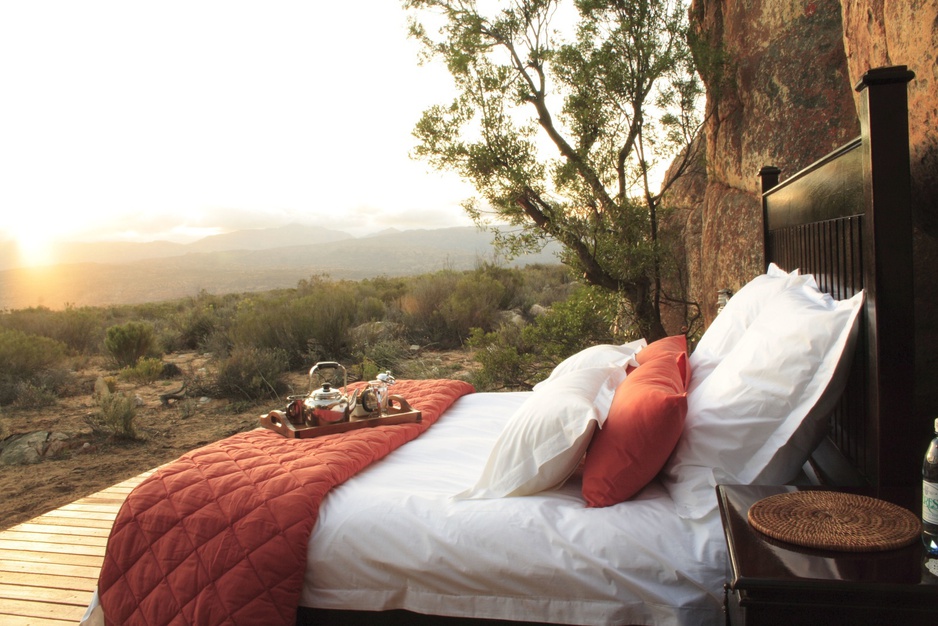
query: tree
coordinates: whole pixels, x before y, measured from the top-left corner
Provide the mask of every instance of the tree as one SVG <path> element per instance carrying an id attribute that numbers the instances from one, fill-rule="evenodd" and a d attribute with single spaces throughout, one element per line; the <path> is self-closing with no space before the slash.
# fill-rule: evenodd
<path id="1" fill-rule="evenodd" d="M 404 7 L 411 10 L 410 35 L 424 44 L 425 59 L 443 59 L 458 91 L 453 103 L 427 108 L 415 128 L 416 154 L 438 169 L 455 171 L 472 184 L 491 209 L 484 210 L 477 198 L 465 202 L 465 208 L 478 224 L 485 225 L 493 214 L 508 228 L 495 228 L 496 240 L 511 254 L 537 248 L 551 238 L 563 244 L 563 262 L 580 272 L 588 283 L 618 293 L 639 334 L 653 340 L 666 334 L 661 319 L 663 262 L 668 258 L 660 243 L 661 197 L 696 159 L 694 138 L 702 122 L 697 107 L 702 92 L 688 44 L 687 12 L 684 0 L 573 0 L 577 13 L 575 32 L 564 34 L 554 27 L 560 13 L 571 8 L 565 0 L 517 0 L 485 3 L 474 0 L 404 0 Z M 670 176 L 656 186 L 653 174 L 675 156 Z M 432 34 L 426 25 L 431 21 L 439 28 Z M 479 7 L 493 5 L 487 16 Z"/>

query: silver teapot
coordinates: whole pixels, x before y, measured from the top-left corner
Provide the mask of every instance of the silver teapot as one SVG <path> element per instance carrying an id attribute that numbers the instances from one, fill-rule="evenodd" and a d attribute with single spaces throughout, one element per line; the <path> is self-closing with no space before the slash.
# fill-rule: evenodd
<path id="1" fill-rule="evenodd" d="M 309 371 L 310 390 L 303 402 L 304 414 L 308 425 L 322 426 L 347 421 L 349 417 L 349 400 L 345 392 L 347 385 L 347 371 L 339 362 L 330 361 L 318 362 Z M 341 370 L 343 378 L 342 390 L 336 389 L 332 383 L 324 382 L 320 388 L 313 390 L 314 379 L 321 371 L 328 369 Z"/>

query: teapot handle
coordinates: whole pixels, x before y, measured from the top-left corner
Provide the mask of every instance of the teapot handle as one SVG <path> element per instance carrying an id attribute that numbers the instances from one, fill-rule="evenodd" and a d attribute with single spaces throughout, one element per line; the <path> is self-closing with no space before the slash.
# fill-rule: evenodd
<path id="1" fill-rule="evenodd" d="M 310 387 L 309 388 L 310 394 L 313 390 L 313 377 L 316 372 L 321 369 L 338 369 L 342 370 L 343 378 L 343 393 L 346 393 L 346 388 L 348 383 L 347 378 L 347 372 L 344 366 L 342 366 L 338 361 L 321 361 L 323 362 L 318 362 L 313 365 L 308 374 Z"/>

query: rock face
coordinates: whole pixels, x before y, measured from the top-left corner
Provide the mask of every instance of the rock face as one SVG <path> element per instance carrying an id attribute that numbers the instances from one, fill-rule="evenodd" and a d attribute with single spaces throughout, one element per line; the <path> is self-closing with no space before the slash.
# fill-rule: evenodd
<path id="1" fill-rule="evenodd" d="M 692 27 L 705 47 L 702 72 L 707 88 L 706 156 L 707 180 L 703 198 L 684 198 L 674 204 L 699 206 L 699 242 L 687 241 L 688 248 L 697 248 L 696 262 L 686 270 L 691 294 L 699 303 L 707 325 L 716 313 L 718 289 L 736 290 L 763 270 L 759 169 L 767 165 L 775 165 L 790 174 L 813 162 L 859 132 L 846 64 L 839 0 L 774 0 L 770 2 L 733 2 L 726 0 L 693 0 L 690 11 Z"/>
<path id="2" fill-rule="evenodd" d="M 938 291 L 938 273 L 935 269 L 938 258 L 938 58 L 938 0 L 906 0 L 901 2 L 877 0 L 843 0 L 844 44 L 851 82 L 855 84 L 868 68 L 889 65 L 907 65 L 917 76 L 909 85 L 909 122 L 914 232 L 914 260 L 916 339 L 917 346 L 916 369 L 919 411 L 933 416 L 938 408 L 938 393 L 933 382 L 938 376 L 938 358 L 933 347 L 938 345 L 938 302 L 934 296 Z"/>
<path id="3" fill-rule="evenodd" d="M 705 325 L 715 317 L 718 289 L 736 290 L 763 270 L 759 168 L 768 164 L 781 168 L 783 179 L 859 134 L 857 97 L 852 87 L 869 68 L 887 65 L 908 65 L 916 74 L 909 93 L 916 269 L 916 327 L 919 352 L 916 357 L 922 411 L 938 408 L 938 392 L 929 392 L 926 382 L 938 375 L 938 358 L 930 348 L 938 341 L 938 318 L 933 300 L 938 286 L 938 273 L 933 270 L 938 259 L 938 116 L 938 0 L 774 0 L 770 2 L 718 0 L 692 0 L 690 13 L 692 27 L 705 45 L 698 57 L 707 88 L 706 181 L 685 185 L 669 198 L 669 205 L 679 209 L 672 226 L 683 235 L 683 268 L 679 273 L 692 300 L 699 302 Z"/>

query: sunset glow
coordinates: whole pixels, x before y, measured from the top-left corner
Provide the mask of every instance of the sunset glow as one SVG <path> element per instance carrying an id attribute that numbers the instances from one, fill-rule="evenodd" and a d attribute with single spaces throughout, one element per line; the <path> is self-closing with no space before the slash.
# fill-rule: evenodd
<path id="1" fill-rule="evenodd" d="M 235 3 L 217 0 L 128 3 L 120 0 L 52 1 L 0 3 L 0 78 L 5 95 L 0 107 L 0 166 L 5 176 L 0 191 L 0 243 L 14 239 L 25 263 L 46 263 L 54 252 L 53 236 L 85 241 L 107 239 L 191 241 L 201 235 L 240 229 L 330 223 L 358 236 L 387 228 L 432 228 L 470 224 L 459 204 L 473 192 L 454 175 L 441 175 L 408 157 L 414 142 L 411 132 L 423 109 L 451 96 L 445 68 L 418 66 L 418 45 L 406 36 L 406 15 L 398 2 L 327 3 L 292 0 L 274 3 Z M 8 215 L 27 216 L 12 222 Z"/>
<path id="2" fill-rule="evenodd" d="M 55 251 L 55 242 L 57 238 L 68 234 L 71 225 L 57 214 L 52 220 L 43 220 L 37 219 L 33 216 L 20 214 L 6 216 L 7 228 L 12 238 L 20 265 L 28 267 L 51 265 L 56 262 Z"/>

